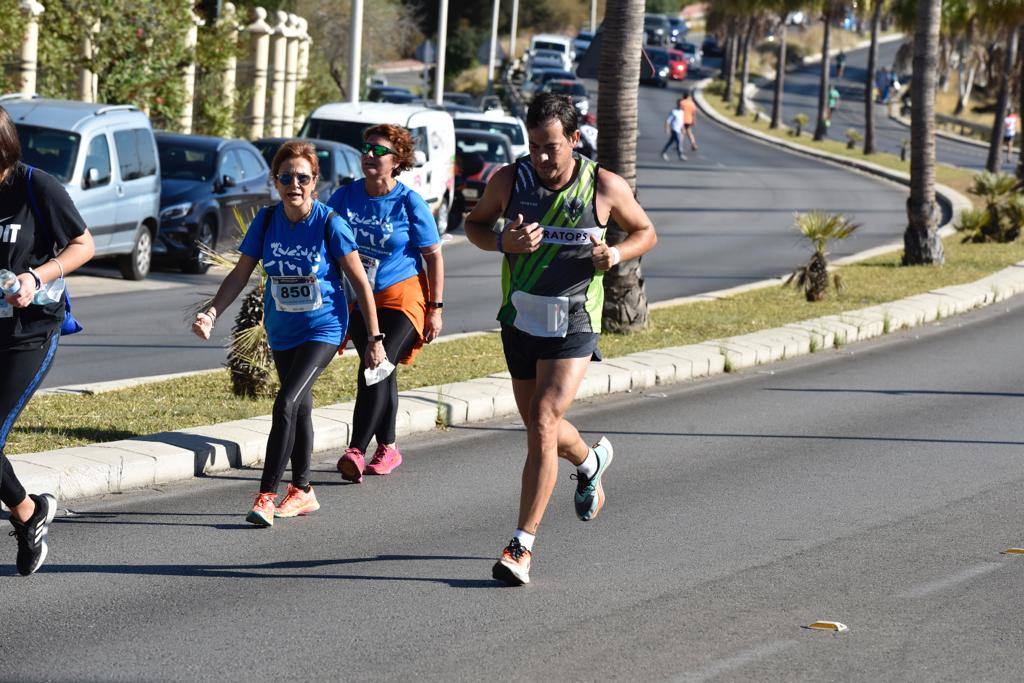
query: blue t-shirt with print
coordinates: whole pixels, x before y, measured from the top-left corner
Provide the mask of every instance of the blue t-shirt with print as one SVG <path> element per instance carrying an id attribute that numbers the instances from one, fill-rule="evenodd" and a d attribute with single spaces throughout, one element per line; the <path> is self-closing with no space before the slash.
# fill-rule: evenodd
<path id="1" fill-rule="evenodd" d="M 239 248 L 241 253 L 262 261 L 268 277 L 264 299 L 264 323 L 272 350 L 286 350 L 307 342 L 321 342 L 340 345 L 347 330 L 348 308 L 337 261 L 357 248 L 351 229 L 345 220 L 335 212 L 328 227 L 324 225 L 331 211 L 323 202 L 314 201 L 310 215 L 303 221 L 292 223 L 285 215 L 281 204 L 261 209 L 253 220 Z M 280 311 L 274 295 L 274 278 L 315 275 L 323 304 L 313 310 L 297 311 Z M 311 299 L 309 285 L 293 290 L 300 295 L 299 306 Z M 272 216 L 264 233 L 265 217 L 269 210 Z M 285 300 L 290 294 L 279 290 L 277 294 Z"/>
<path id="2" fill-rule="evenodd" d="M 367 195 L 364 178 L 337 189 L 327 204 L 346 218 L 354 234 L 361 258 L 378 260 L 372 284 L 375 293 L 422 272 L 420 249 L 439 243 L 440 239 L 435 220 L 428 206 L 419 194 L 400 182 L 386 195 L 375 197 Z"/>

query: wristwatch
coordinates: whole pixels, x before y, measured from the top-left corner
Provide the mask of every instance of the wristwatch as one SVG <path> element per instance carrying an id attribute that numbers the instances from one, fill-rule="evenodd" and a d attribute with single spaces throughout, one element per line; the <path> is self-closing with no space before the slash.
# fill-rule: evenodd
<path id="1" fill-rule="evenodd" d="M 384 333 L 380 333 L 380 334 L 370 336 L 369 339 L 370 342 L 379 342 L 384 340 L 386 335 Z"/>
<path id="2" fill-rule="evenodd" d="M 429 309 L 442 309 L 444 305 L 443 302 L 439 302 L 428 301 L 425 306 Z"/>

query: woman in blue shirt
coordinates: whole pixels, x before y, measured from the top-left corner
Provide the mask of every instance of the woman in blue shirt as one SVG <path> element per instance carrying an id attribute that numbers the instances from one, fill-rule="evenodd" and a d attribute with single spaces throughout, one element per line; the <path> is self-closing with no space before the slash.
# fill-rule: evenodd
<path id="1" fill-rule="evenodd" d="M 431 211 L 421 196 L 399 181 L 396 176 L 413 166 L 415 145 L 409 130 L 396 125 L 382 124 L 365 130 L 361 164 L 365 178 L 339 189 L 329 200 L 329 205 L 345 217 L 353 229 L 361 258 L 374 293 L 377 318 L 385 335 L 385 348 L 389 362 L 408 364 L 424 342 L 429 343 L 440 334 L 444 276 L 440 237 Z M 376 384 L 368 385 L 360 366 L 350 445 L 337 464 L 342 476 L 347 481 L 361 482 L 364 474 L 387 475 L 402 463 L 402 457 L 396 445 L 396 421 L 398 406 L 398 385 L 395 371 Z M 358 347 L 367 337 L 366 329 L 354 319 L 350 335 Z M 365 463 L 365 454 L 371 438 L 375 438 L 378 447 L 369 463 Z"/>
<path id="2" fill-rule="evenodd" d="M 364 364 L 373 369 L 386 358 L 372 302 L 372 291 L 362 266 L 349 223 L 312 196 L 319 170 L 315 147 L 297 139 L 283 144 L 273 159 L 272 171 L 282 203 L 261 210 L 252 221 L 240 247 L 239 261 L 221 285 L 208 310 L 197 315 L 192 331 L 207 340 L 220 312 L 230 305 L 244 288 L 259 260 L 266 271 L 264 323 L 280 383 L 274 407 L 260 490 L 246 519 L 253 524 L 272 527 L 275 517 L 292 517 L 320 509 L 308 477 L 313 443 L 311 387 L 339 349 L 348 327 L 348 304 L 341 282 L 341 271 L 348 277 L 364 312 L 366 329 L 372 330 L 365 347 Z M 292 481 L 282 502 L 276 505 L 277 489 L 289 459 L 292 466 Z"/>

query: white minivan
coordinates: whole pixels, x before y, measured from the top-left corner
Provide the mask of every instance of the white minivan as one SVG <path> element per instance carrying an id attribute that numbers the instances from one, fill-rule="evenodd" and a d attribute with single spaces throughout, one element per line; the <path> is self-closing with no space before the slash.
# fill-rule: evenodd
<path id="1" fill-rule="evenodd" d="M 572 70 L 572 65 L 575 58 L 575 53 L 573 45 L 573 40 L 567 36 L 555 34 L 537 34 L 531 37 L 529 52 L 531 57 L 538 51 L 553 51 L 558 53 L 562 63 L 562 67 L 566 70 Z"/>
<path id="2" fill-rule="evenodd" d="M 416 163 L 414 167 L 398 176 L 399 180 L 421 195 L 433 212 L 440 233 L 444 234 L 448 228 L 448 216 L 454 196 L 455 133 L 452 117 L 446 111 L 418 105 L 371 102 L 333 103 L 320 106 L 311 113 L 299 132 L 299 137 L 325 139 L 344 143 L 359 149 L 363 143 L 363 133 L 368 127 L 379 124 L 395 124 L 407 128 L 413 135 L 416 145 L 415 151 Z"/>

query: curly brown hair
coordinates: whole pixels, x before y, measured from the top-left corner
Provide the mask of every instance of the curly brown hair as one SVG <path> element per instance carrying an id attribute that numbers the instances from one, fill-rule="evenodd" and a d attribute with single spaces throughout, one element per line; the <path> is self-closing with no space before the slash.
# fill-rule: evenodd
<path id="1" fill-rule="evenodd" d="M 305 159 L 310 163 L 314 177 L 319 175 L 319 166 L 316 148 L 312 144 L 307 141 L 298 139 L 293 139 L 281 145 L 281 146 L 275 154 L 271 163 L 272 175 L 276 178 L 280 166 L 286 161 L 293 158 L 301 158 Z"/>
<path id="2" fill-rule="evenodd" d="M 372 136 L 382 137 L 388 140 L 395 153 L 396 166 L 392 172 L 392 177 L 397 176 L 401 173 L 412 168 L 415 164 L 414 152 L 415 148 L 415 141 L 409 130 L 401 126 L 390 124 L 379 124 L 368 128 L 364 132 L 363 138 L 365 142 Z"/>

